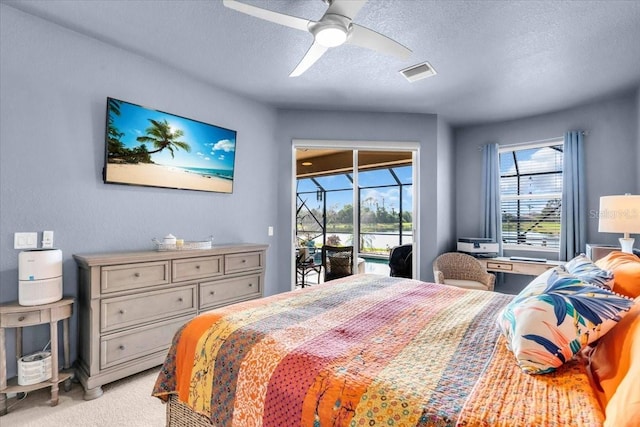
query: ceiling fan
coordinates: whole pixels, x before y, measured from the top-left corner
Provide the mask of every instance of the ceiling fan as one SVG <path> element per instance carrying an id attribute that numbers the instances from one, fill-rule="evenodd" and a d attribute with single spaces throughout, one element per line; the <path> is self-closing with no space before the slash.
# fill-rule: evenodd
<path id="1" fill-rule="evenodd" d="M 410 56 L 411 51 L 399 43 L 385 36 L 370 29 L 353 23 L 353 19 L 368 0 L 321 0 L 330 5 L 320 21 L 313 21 L 272 11 L 240 2 L 236 0 L 223 0 L 224 6 L 261 19 L 311 33 L 314 37 L 314 42 L 302 59 L 291 73 L 289 77 L 298 77 L 308 69 L 330 48 L 336 47 L 345 43 L 355 45 L 405 59 Z"/>

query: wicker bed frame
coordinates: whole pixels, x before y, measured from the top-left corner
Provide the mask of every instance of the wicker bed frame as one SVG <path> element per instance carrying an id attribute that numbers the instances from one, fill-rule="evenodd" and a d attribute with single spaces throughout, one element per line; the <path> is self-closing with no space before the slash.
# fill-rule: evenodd
<path id="1" fill-rule="evenodd" d="M 166 408 L 166 426 L 175 427 L 215 427 L 206 416 L 195 412 L 185 404 L 179 400 L 176 395 L 170 395 Z"/>

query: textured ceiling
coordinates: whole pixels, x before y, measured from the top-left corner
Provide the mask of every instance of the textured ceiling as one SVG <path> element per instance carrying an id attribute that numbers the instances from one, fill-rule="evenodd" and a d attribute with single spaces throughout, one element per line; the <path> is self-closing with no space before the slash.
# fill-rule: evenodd
<path id="1" fill-rule="evenodd" d="M 437 113 L 456 125 L 503 120 L 553 111 L 638 87 L 640 83 L 640 1 L 464 1 L 370 0 L 355 17 L 354 22 L 389 36 L 413 50 L 411 59 L 403 61 L 355 46 L 344 45 L 329 51 L 306 73 L 296 78 L 287 77 L 313 42 L 310 34 L 254 18 L 226 8 L 217 0 L 150 1 L 60 0 L 28 1 L 0 0 L 6 4 L 86 35 L 168 65 L 210 84 L 277 107 L 368 111 Z M 317 21 L 328 7 L 320 0 L 243 0 L 257 6 Z M 413 83 L 407 82 L 397 71 L 426 60 L 439 72 L 436 76 Z"/>

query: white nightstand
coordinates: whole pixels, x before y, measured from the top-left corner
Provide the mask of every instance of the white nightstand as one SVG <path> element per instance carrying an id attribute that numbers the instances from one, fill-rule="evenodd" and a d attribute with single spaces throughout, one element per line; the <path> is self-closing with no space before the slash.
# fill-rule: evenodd
<path id="1" fill-rule="evenodd" d="M 599 259 L 604 257 L 608 254 L 613 251 L 619 251 L 622 249 L 618 246 L 612 245 L 598 244 L 586 243 L 586 256 L 595 262 Z"/>

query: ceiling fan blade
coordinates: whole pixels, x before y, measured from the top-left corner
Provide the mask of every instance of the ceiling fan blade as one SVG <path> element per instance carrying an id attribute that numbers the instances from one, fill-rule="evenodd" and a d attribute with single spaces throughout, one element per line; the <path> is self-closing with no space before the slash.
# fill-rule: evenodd
<path id="1" fill-rule="evenodd" d="M 235 0 L 223 0 L 223 6 L 254 17 L 303 31 L 308 31 L 308 25 L 311 21 L 305 19 L 276 12 L 239 2 Z"/>
<path id="2" fill-rule="evenodd" d="M 296 77 L 301 75 L 315 63 L 328 49 L 328 48 L 317 43 L 313 43 L 303 58 L 289 76 L 292 77 Z"/>
<path id="3" fill-rule="evenodd" d="M 394 40 L 375 31 L 365 27 L 360 26 L 356 24 L 352 24 L 352 28 L 346 43 L 355 45 L 377 51 L 394 56 L 404 60 L 408 59 L 412 52 L 412 51 Z"/>
<path id="4" fill-rule="evenodd" d="M 326 12 L 326 14 L 335 14 L 343 16 L 348 18 L 352 20 L 368 0 L 333 0 L 330 5 L 330 6 Z"/>

